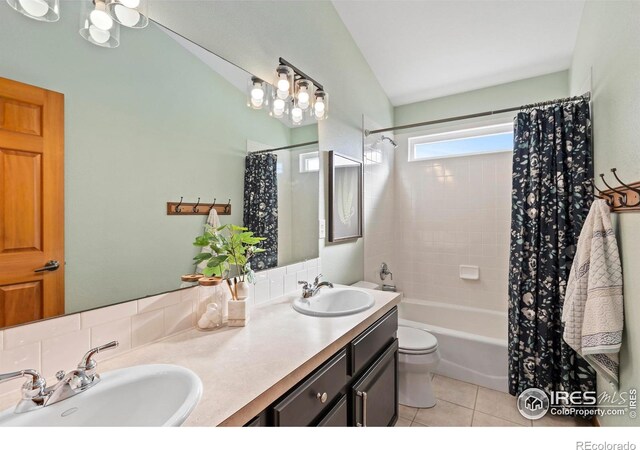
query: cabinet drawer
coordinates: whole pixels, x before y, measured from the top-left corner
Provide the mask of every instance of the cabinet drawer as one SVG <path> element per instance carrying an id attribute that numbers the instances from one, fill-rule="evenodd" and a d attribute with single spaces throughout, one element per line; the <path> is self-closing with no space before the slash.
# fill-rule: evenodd
<path id="1" fill-rule="evenodd" d="M 380 356 L 371 367 L 367 369 L 351 388 L 351 402 L 353 406 L 353 426 L 391 426 L 396 422 L 398 414 L 398 343 L 396 339 Z"/>
<path id="2" fill-rule="evenodd" d="M 310 426 L 341 392 L 347 383 L 347 363 L 346 350 L 343 349 L 322 366 L 297 388 L 273 406 L 273 421 L 275 426 Z"/>
<path id="3" fill-rule="evenodd" d="M 348 427 L 348 408 L 347 399 L 346 395 L 343 395 L 335 406 L 325 415 L 323 419 L 319 422 L 318 427 Z"/>
<path id="4" fill-rule="evenodd" d="M 349 370 L 349 375 L 353 376 L 366 366 L 372 361 L 395 339 L 398 327 L 398 316 L 397 307 L 394 307 L 391 311 L 376 322 L 364 332 L 351 342 L 348 347 L 350 359 Z"/>

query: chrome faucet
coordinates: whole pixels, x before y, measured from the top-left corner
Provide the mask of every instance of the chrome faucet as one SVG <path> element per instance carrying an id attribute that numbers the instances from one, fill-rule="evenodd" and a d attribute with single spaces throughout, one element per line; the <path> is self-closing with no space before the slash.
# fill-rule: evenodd
<path id="1" fill-rule="evenodd" d="M 107 344 L 91 349 L 84 355 L 77 368 L 67 373 L 60 371 L 55 375 L 58 381 L 52 388 L 47 388 L 45 379 L 36 370 L 28 369 L 10 373 L 0 374 L 0 383 L 26 376 L 32 377 L 22 387 L 22 398 L 16 407 L 15 413 L 22 413 L 48 406 L 81 393 L 98 383 L 100 378 L 96 371 L 97 363 L 92 357 L 99 352 L 118 347 L 118 341 L 113 341 Z"/>
<path id="2" fill-rule="evenodd" d="M 323 274 L 319 274 L 315 279 L 312 285 L 305 281 L 299 281 L 298 284 L 302 285 L 302 298 L 310 298 L 316 295 L 322 287 L 326 287 L 333 288 L 333 283 L 324 281 L 325 282 L 319 282 Z"/>
<path id="3" fill-rule="evenodd" d="M 389 274 L 392 281 L 393 279 L 393 273 L 389 271 L 389 268 L 386 262 L 383 262 L 381 265 L 379 275 L 380 273 L 380 279 L 384 281 Z"/>

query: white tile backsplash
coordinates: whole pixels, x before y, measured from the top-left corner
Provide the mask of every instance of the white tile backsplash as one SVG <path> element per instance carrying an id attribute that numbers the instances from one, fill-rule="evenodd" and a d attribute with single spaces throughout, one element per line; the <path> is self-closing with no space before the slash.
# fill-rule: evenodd
<path id="1" fill-rule="evenodd" d="M 178 304 L 181 300 L 181 291 L 176 291 L 154 296 L 145 298 L 138 300 L 138 312 L 141 313 L 158 310 L 172 305 Z"/>
<path id="2" fill-rule="evenodd" d="M 22 346 L 2 351 L 0 354 L 0 373 L 10 372 L 27 369 L 41 370 L 41 345 L 39 341 Z M 20 388 L 22 384 L 27 380 L 21 379 L 12 381 L 6 382 L 0 384 L 0 395 Z"/>
<path id="3" fill-rule="evenodd" d="M 149 343 L 164 337 L 164 312 L 161 308 L 160 310 L 152 311 L 141 313 L 132 318 L 132 346 L 135 347 Z"/>
<path id="4" fill-rule="evenodd" d="M 79 330 L 81 326 L 80 319 L 80 314 L 75 314 L 25 325 L 4 330 L 4 349 L 11 349 L 31 343 L 35 342 L 39 342 L 45 339 Z"/>
<path id="5" fill-rule="evenodd" d="M 164 309 L 164 335 L 169 335 L 184 331 L 194 326 L 194 317 L 193 304 L 190 302 L 182 302 L 168 307 Z"/>
<path id="6" fill-rule="evenodd" d="M 57 371 L 62 370 L 67 371 L 77 366 L 83 356 L 91 347 L 91 333 L 89 329 L 83 329 L 74 332 L 65 334 L 42 341 L 42 352 L 41 356 L 42 360 L 42 375 L 47 378 L 53 376 Z"/>
<path id="7" fill-rule="evenodd" d="M 67 371 L 75 368 L 83 355 L 91 348 L 117 339 L 119 348 L 100 354 L 102 360 L 121 354 L 134 348 L 192 328 L 195 324 L 195 309 L 199 300 L 206 298 L 216 291 L 216 287 L 195 287 L 71 315 L 7 329 L 0 331 L 0 373 L 24 369 L 33 369 L 41 371 L 45 377 L 51 377 L 59 370 Z M 297 275 L 306 278 L 320 270 L 320 259 L 305 262 L 257 273 L 257 284 L 251 287 L 252 304 L 259 304 L 298 290 Z M 16 391 L 23 384 L 24 379 L 0 384 L 0 394 Z"/>
<path id="8" fill-rule="evenodd" d="M 119 345 L 116 349 L 111 349 L 108 354 L 101 354 L 101 357 L 112 357 L 125 352 L 132 348 L 132 342 L 131 319 L 127 317 L 119 320 L 95 326 L 91 328 L 91 347 L 94 348 L 98 346 L 103 345 L 114 340 L 118 341 Z"/>
<path id="9" fill-rule="evenodd" d="M 138 311 L 136 300 L 115 305 L 80 313 L 82 328 L 90 328 L 102 324 L 115 321 L 115 320 L 130 317 L 136 315 Z"/>

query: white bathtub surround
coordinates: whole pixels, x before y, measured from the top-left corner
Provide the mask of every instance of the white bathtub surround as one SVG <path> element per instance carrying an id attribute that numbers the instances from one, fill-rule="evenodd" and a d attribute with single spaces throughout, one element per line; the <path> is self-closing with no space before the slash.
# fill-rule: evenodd
<path id="1" fill-rule="evenodd" d="M 118 348 L 100 355 L 100 361 L 118 356 L 137 348 L 185 331 L 195 327 L 198 302 L 211 294 L 216 287 L 197 287 L 181 290 L 84 312 L 1 330 L 0 335 L 0 373 L 30 368 L 40 371 L 45 378 L 52 380 L 56 372 L 61 369 L 68 370 L 76 366 L 80 359 L 88 349 L 112 340 L 121 342 Z M 296 283 L 289 283 L 284 290 L 283 278 L 289 267 L 282 267 L 261 272 L 257 274 L 266 286 L 260 297 L 260 301 L 265 302 L 299 290 Z M 295 272 L 308 277 L 316 274 L 320 268 L 319 258 L 295 264 Z M 23 381 L 16 380 L 0 384 L 0 395 L 19 389 Z M 253 293 L 255 286 L 250 286 L 250 305 L 257 301 Z M 275 285 L 276 289 L 269 288 Z"/>
<path id="2" fill-rule="evenodd" d="M 192 329 L 108 359 L 106 352 L 98 358 L 98 372 L 102 373 L 121 368 L 144 364 L 175 364 L 192 370 L 201 378 L 204 387 L 202 399 L 185 424 L 194 426 L 241 425 L 251 419 L 310 373 L 396 305 L 399 300 L 399 294 L 370 290 L 376 302 L 372 308 L 353 315 L 330 319 L 303 315 L 293 310 L 291 303 L 296 294 L 291 294 L 254 307 L 250 325 L 243 328 L 224 327 L 213 332 L 205 333 Z M 0 410 L 15 406 L 20 396 L 17 390 L 0 398 Z"/>
<path id="3" fill-rule="evenodd" d="M 380 266 L 383 261 L 388 263 L 390 270 L 395 273 L 396 266 L 395 262 L 394 249 L 397 242 L 397 231 L 398 222 L 394 208 L 395 178 L 394 170 L 395 164 L 394 148 L 389 142 L 379 143 L 380 133 L 366 137 L 364 144 L 364 251 L 364 280 L 379 284 L 383 283 L 379 275 Z M 365 118 L 365 129 L 374 129 L 382 127 Z M 390 284 L 396 284 L 388 276 L 385 283 Z M 394 137 L 392 133 L 385 133 L 390 138 Z"/>
<path id="4" fill-rule="evenodd" d="M 415 299 L 403 298 L 400 308 L 400 323 L 429 331 L 438 341 L 441 360 L 434 373 L 504 392 L 508 391 L 507 378 L 508 369 L 507 364 L 507 314 L 473 308 Z"/>
<path id="5" fill-rule="evenodd" d="M 399 146 L 396 150 L 395 210 L 389 214 L 394 218 L 394 234 L 399 236 L 392 268 L 397 286 L 407 297 L 501 312 L 507 310 L 507 299 L 511 197 L 511 153 L 503 153 L 422 161 L 407 162 L 407 134 L 396 135 Z M 461 279 L 460 265 L 478 267 L 479 280 Z"/>

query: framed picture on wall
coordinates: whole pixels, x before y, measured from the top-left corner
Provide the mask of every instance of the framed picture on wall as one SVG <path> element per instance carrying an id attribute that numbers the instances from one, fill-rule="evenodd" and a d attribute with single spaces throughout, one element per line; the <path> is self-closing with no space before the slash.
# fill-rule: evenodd
<path id="1" fill-rule="evenodd" d="M 329 155 L 329 199 L 329 242 L 338 242 L 357 239 L 362 237 L 362 216 L 363 166 L 362 162 L 330 150 Z"/>

